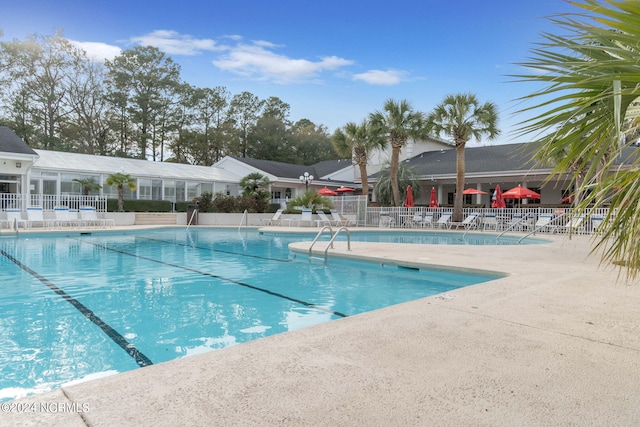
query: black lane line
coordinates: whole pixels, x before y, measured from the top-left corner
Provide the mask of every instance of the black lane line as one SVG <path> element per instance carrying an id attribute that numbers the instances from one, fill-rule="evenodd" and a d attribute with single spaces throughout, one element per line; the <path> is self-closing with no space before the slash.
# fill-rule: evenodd
<path id="1" fill-rule="evenodd" d="M 144 237 L 139 236 L 135 237 L 140 239 L 157 242 L 170 244 L 204 250 L 208 250 L 213 252 L 217 252 L 241 256 L 280 262 L 290 262 L 293 260 L 287 259 L 282 259 L 266 257 L 255 255 L 245 254 L 217 249 L 212 249 L 207 247 L 195 246 L 190 245 L 185 243 L 181 243 L 173 241 Z"/>
<path id="2" fill-rule="evenodd" d="M 322 307 L 317 306 L 311 303 L 282 294 L 258 287 L 242 282 L 227 278 L 203 271 L 176 264 L 166 262 L 143 256 L 117 249 L 110 248 L 104 245 L 80 239 L 72 239 L 97 246 L 110 251 L 130 256 L 149 261 L 169 266 L 191 272 L 231 283 L 248 288 L 274 296 L 288 300 L 317 310 L 322 311 L 341 317 L 348 317 L 348 315 Z"/>
<path id="3" fill-rule="evenodd" d="M 153 365 L 152 361 L 130 343 L 120 334 L 114 329 L 102 320 L 90 309 L 58 287 L 53 283 L 18 260 L 0 248 L 0 253 L 15 264 L 25 271 L 30 274 L 68 302 L 83 315 L 97 326 L 118 345 L 135 360 L 139 367 L 143 367 Z"/>

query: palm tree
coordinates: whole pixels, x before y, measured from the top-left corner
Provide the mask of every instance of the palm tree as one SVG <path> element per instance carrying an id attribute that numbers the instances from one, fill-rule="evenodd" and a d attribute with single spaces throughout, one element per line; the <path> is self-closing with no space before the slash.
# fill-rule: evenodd
<path id="1" fill-rule="evenodd" d="M 413 109 L 408 101 L 402 99 L 399 103 L 389 98 L 385 103 L 382 111 L 377 111 L 370 114 L 369 119 L 374 132 L 382 134 L 386 136 L 391 144 L 392 150 L 392 154 L 390 162 L 390 177 L 393 195 L 394 206 L 400 206 L 402 201 L 399 190 L 397 174 L 398 174 L 399 157 L 401 149 L 405 146 L 409 138 L 417 139 L 426 138 L 427 134 L 427 130 L 425 126 L 424 114 Z"/>
<path id="2" fill-rule="evenodd" d="M 376 195 L 376 200 L 385 205 L 390 204 L 393 200 L 393 195 L 391 182 L 390 163 L 386 163 L 378 175 L 374 188 L 374 191 Z M 412 186 L 414 192 L 420 192 L 420 183 L 419 178 L 412 168 L 407 167 L 402 163 L 400 163 L 398 169 L 397 175 L 398 179 L 398 183 L 400 187 L 405 189 L 408 185 Z"/>
<path id="3" fill-rule="evenodd" d="M 377 132 L 373 129 L 368 121 L 365 118 L 359 125 L 354 122 L 349 122 L 344 125 L 342 129 L 338 128 L 334 133 L 331 139 L 332 144 L 338 155 L 346 157 L 351 155 L 353 163 L 359 167 L 362 187 L 362 194 L 368 197 L 368 181 L 367 166 L 371 152 L 376 149 L 383 149 L 387 146 L 387 141 L 381 133 Z"/>
<path id="4" fill-rule="evenodd" d="M 489 139 L 493 139 L 501 133 L 497 127 L 498 118 L 495 104 L 488 102 L 481 105 L 474 94 L 453 94 L 445 97 L 442 103 L 438 105 L 428 117 L 428 129 L 437 136 L 444 135 L 453 138 L 456 151 L 456 192 L 454 202 L 454 209 L 451 221 L 458 222 L 462 221 L 463 196 L 465 176 L 465 150 L 466 144 L 472 137 L 479 141 L 484 135 Z"/>
<path id="5" fill-rule="evenodd" d="M 95 191 L 101 189 L 102 187 L 97 183 L 93 177 L 88 177 L 90 178 L 76 179 L 71 180 L 78 183 L 82 185 L 82 192 L 84 196 L 88 196 L 91 191 Z"/>
<path id="6" fill-rule="evenodd" d="M 123 199 L 124 187 L 126 186 L 129 190 L 133 191 L 137 189 L 136 180 L 128 174 L 120 173 L 115 173 L 109 175 L 104 183 L 109 186 L 116 186 L 118 190 L 118 212 L 124 212 L 124 203 Z"/>
<path id="7" fill-rule="evenodd" d="M 640 81 L 637 63 L 640 52 L 638 44 L 640 37 L 640 11 L 635 0 L 608 1 L 585 0 L 571 3 L 580 9 L 574 14 L 553 18 L 552 22 L 561 29 L 563 36 L 546 33 L 544 42 L 534 49 L 532 58 L 527 62 L 520 64 L 524 69 L 533 70 L 530 74 L 515 75 L 520 81 L 542 83 L 544 88 L 522 98 L 525 102 L 534 101 L 532 105 L 520 111 L 532 117 L 521 122 L 521 135 L 536 134 L 540 147 L 537 157 L 539 161 L 565 153 L 554 169 L 555 175 L 572 174 L 574 183 L 583 180 L 584 199 L 575 207 L 579 211 L 600 207 L 610 202 L 608 226 L 598 237 L 597 247 L 603 248 L 602 260 L 632 266 L 627 272 L 628 277 L 636 277 L 640 263 L 640 247 L 637 243 L 640 233 L 640 217 L 637 212 L 640 195 L 640 158 L 631 159 L 629 168 L 611 173 L 613 161 L 630 142 L 625 142 L 625 133 L 634 134 L 640 111 L 636 106 Z M 578 171 L 585 176 L 579 178 Z"/>
<path id="8" fill-rule="evenodd" d="M 260 189 L 262 194 L 267 189 L 270 183 L 269 179 L 263 175 L 257 172 L 254 172 L 244 177 L 240 180 L 239 185 L 244 188 L 243 195 L 248 196 L 254 196 Z"/>

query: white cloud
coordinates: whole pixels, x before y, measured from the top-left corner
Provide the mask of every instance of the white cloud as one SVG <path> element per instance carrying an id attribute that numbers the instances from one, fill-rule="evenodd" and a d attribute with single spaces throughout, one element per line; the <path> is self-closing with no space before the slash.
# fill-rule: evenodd
<path id="1" fill-rule="evenodd" d="M 103 62 L 106 60 L 113 60 L 117 56 L 121 54 L 122 50 L 118 47 L 113 45 L 109 45 L 105 43 L 97 42 L 83 42 L 72 40 L 68 40 L 70 43 L 86 52 L 88 57 L 93 61 L 99 62 Z"/>
<path id="2" fill-rule="evenodd" d="M 382 85 L 389 86 L 398 84 L 405 80 L 408 76 L 407 72 L 399 70 L 370 70 L 366 72 L 353 75 L 354 80 L 359 80 L 372 85 Z"/>
<path id="3" fill-rule="evenodd" d="M 315 80 L 322 72 L 334 70 L 353 64 L 353 61 L 333 56 L 323 57 L 316 61 L 292 58 L 273 52 L 277 45 L 266 41 L 255 41 L 250 44 L 240 43 L 232 47 L 220 58 L 212 61 L 214 65 L 222 70 L 246 77 L 262 80 L 269 80 L 281 83 L 307 82 Z"/>
<path id="4" fill-rule="evenodd" d="M 132 37 L 130 41 L 145 46 L 153 46 L 168 54 L 185 55 L 196 55 L 203 51 L 215 51 L 224 50 L 225 46 L 218 46 L 215 40 L 209 39 L 196 39 L 189 35 L 182 35 L 175 31 L 169 30 L 156 30 L 148 34 L 142 36 Z"/>

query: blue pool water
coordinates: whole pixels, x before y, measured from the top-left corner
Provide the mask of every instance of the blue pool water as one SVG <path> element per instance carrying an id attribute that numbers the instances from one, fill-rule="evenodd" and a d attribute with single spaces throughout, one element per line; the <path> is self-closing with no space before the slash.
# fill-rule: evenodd
<path id="1" fill-rule="evenodd" d="M 309 240 L 313 237 L 287 234 L 262 234 L 255 230 L 201 229 L 193 230 L 172 229 L 120 234 L 116 233 L 72 234 L 61 236 L 34 235 L 0 239 L 0 331 L 0 401 L 58 387 L 66 383 L 93 378 L 208 351 L 404 302 L 495 279 L 497 275 L 461 273 L 449 270 L 419 270 L 330 259 L 328 263 L 310 262 L 306 257 L 289 254 L 287 244 L 294 241 Z M 354 232 L 353 239 L 374 239 Z"/>

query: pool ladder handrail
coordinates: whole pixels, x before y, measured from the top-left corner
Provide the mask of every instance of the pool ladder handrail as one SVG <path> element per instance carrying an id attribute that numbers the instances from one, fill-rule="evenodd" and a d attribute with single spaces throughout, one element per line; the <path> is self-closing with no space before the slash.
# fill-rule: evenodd
<path id="1" fill-rule="evenodd" d="M 523 224 L 531 218 L 532 216 L 531 214 L 527 213 L 527 214 L 523 216 L 520 220 L 512 224 L 506 229 L 499 234 L 496 238 L 496 242 L 498 242 L 500 238 L 501 237 L 507 232 L 520 225 Z"/>
<path id="2" fill-rule="evenodd" d="M 534 235 L 540 230 L 545 228 L 551 226 L 551 225 L 556 226 L 555 222 L 560 222 L 558 221 L 568 215 L 568 211 L 564 213 L 559 215 L 554 218 L 548 223 L 544 225 L 539 226 L 528 233 L 519 239 L 518 241 L 519 245 L 524 239 L 533 234 Z"/>
<path id="3" fill-rule="evenodd" d="M 314 245 L 322 235 L 325 229 L 329 229 L 331 237 L 324 251 L 324 260 L 326 263 L 329 248 L 334 248 L 333 243 L 341 231 L 345 231 L 347 235 L 347 250 L 349 251 L 351 250 L 350 243 L 350 231 L 346 226 L 339 227 L 334 234 L 331 226 L 327 225 L 322 228 L 318 233 L 311 244 L 309 248 L 309 260 L 312 256 L 312 249 Z"/>

